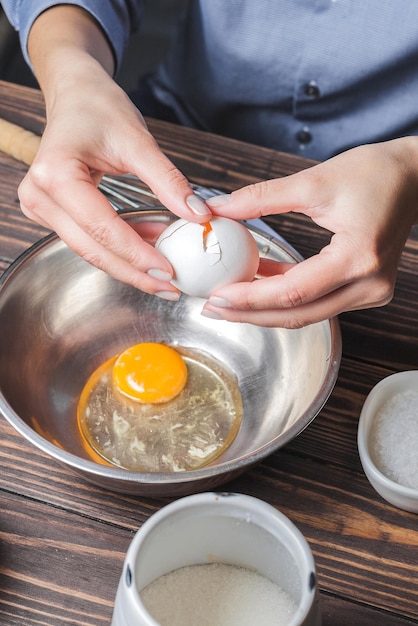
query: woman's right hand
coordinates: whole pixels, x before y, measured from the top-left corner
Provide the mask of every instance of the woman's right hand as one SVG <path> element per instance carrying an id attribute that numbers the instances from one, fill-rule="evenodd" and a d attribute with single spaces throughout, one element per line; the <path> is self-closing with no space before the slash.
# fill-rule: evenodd
<path id="1" fill-rule="evenodd" d="M 162 152 L 148 130 L 143 118 L 128 97 L 109 75 L 111 62 L 107 45 L 100 30 L 89 15 L 77 7 L 60 6 L 44 12 L 33 25 L 29 41 L 29 52 L 46 101 L 47 123 L 37 155 L 19 189 L 22 210 L 27 217 L 55 231 L 64 242 L 85 260 L 116 278 L 149 293 L 155 293 L 169 299 L 177 299 L 179 293 L 169 282 L 172 277 L 172 267 L 153 247 L 144 241 L 115 211 L 97 187 L 103 174 L 133 173 L 149 186 L 165 206 L 178 215 L 194 221 L 204 222 L 211 216 L 210 210 L 194 193 L 188 181 Z M 57 18 L 62 32 L 50 29 Z"/>

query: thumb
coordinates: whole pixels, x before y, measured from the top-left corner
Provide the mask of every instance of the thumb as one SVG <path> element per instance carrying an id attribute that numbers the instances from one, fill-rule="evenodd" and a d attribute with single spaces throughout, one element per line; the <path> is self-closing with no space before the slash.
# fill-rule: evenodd
<path id="1" fill-rule="evenodd" d="M 160 149 L 156 141 L 150 136 L 149 141 L 141 145 L 142 156 L 139 161 L 141 166 L 136 165 L 134 173 L 155 193 L 163 205 L 180 217 L 193 221 L 202 223 L 209 220 L 212 216 L 211 210 L 207 205 L 193 190 L 188 180 L 182 173 Z"/>
<path id="2" fill-rule="evenodd" d="M 315 197 L 313 177 L 304 170 L 295 174 L 279 179 L 273 179 L 251 184 L 227 195 L 215 196 L 207 200 L 208 205 L 214 214 L 237 219 L 251 219 L 265 216 L 293 211 L 307 213 L 311 208 L 310 199 Z"/>

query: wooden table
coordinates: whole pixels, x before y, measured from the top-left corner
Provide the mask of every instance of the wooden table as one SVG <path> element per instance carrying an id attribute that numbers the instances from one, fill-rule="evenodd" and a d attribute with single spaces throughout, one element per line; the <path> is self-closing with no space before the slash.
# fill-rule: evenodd
<path id="1" fill-rule="evenodd" d="M 418 230 L 413 228 L 400 265 L 394 302 L 384 308 L 341 315 L 343 357 L 337 385 L 325 407 L 303 435 L 224 488 L 260 497 L 282 511 L 301 529 L 311 546 L 317 564 L 324 626 L 401 626 L 418 623 L 418 517 L 389 506 L 374 492 L 361 469 L 356 442 L 358 417 L 366 395 L 379 380 L 395 371 L 418 368 Z M 124 556 L 137 528 L 168 500 L 122 496 L 91 486 L 31 446 L 2 418 L 0 422 L 0 617 L 1 625 L 73 625 L 94 626 L 109 624 Z M 312 164 L 300 158 L 151 120 L 149 125 L 165 151 L 193 182 L 229 191 L 250 182 L 287 175 Z M 19 210 L 17 187 L 27 167 L 0 153 L 0 273 L 46 231 L 26 219 Z M 0 116 L 38 133 L 42 132 L 44 117 L 43 102 L 39 91 L 0 82 Z M 298 214 L 268 220 L 304 256 L 312 255 L 323 246 L 329 235 Z"/>

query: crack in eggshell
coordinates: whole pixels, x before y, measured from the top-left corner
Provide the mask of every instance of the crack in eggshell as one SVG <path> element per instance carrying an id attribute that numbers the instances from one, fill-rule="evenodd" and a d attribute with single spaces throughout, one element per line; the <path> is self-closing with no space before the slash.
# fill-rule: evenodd
<path id="1" fill-rule="evenodd" d="M 187 226 L 187 223 L 181 223 L 183 224 L 178 224 L 177 227 L 173 229 L 170 233 L 166 234 L 163 232 L 160 236 L 160 242 L 164 241 L 171 238 L 173 235 L 186 226 Z"/>
<path id="2" fill-rule="evenodd" d="M 204 251 L 210 255 L 210 265 L 214 265 L 222 260 L 222 250 L 218 239 L 213 229 L 208 232 L 204 238 Z"/>
<path id="3" fill-rule="evenodd" d="M 210 254 L 210 265 L 214 265 L 221 261 L 222 257 L 222 252 L 220 244 L 215 232 L 213 228 L 207 229 L 207 224 L 202 224 L 202 247 L 204 252 Z M 163 241 L 170 238 L 180 230 L 189 224 L 185 223 L 180 225 L 165 236 L 162 236 L 161 241 Z"/>

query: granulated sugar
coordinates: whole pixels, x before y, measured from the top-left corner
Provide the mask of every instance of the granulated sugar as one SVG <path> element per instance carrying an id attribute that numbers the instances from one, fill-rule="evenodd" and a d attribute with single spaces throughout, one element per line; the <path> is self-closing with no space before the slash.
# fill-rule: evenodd
<path id="1" fill-rule="evenodd" d="M 418 489 L 418 391 L 406 391 L 396 395 L 385 403 L 377 414 L 375 418 L 370 440 L 371 452 L 377 467 L 390 479 L 404 486 Z"/>
<path id="2" fill-rule="evenodd" d="M 141 598 L 148 611 L 162 626 L 287 626 L 297 609 L 296 603 L 283 589 L 263 576 L 253 571 L 237 566 L 214 563 L 183 567 L 167 574 L 154 581 L 141 592 Z"/>

